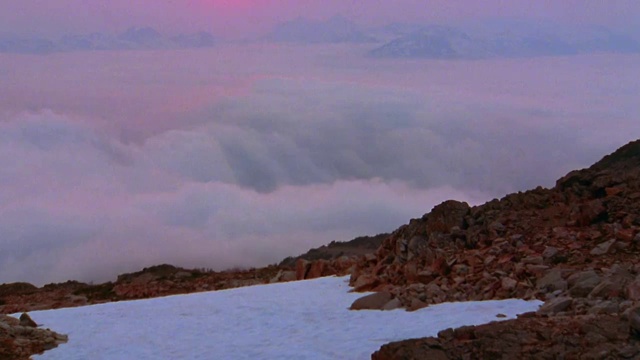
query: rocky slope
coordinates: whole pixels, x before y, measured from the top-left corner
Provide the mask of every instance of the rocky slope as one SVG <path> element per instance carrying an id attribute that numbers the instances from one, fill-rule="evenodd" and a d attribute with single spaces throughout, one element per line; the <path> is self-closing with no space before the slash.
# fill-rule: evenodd
<path id="1" fill-rule="evenodd" d="M 435 207 L 431 212 L 398 229 L 381 245 L 375 256 L 360 260 L 352 273 L 351 284 L 359 290 L 377 290 L 388 294 L 388 299 L 412 310 L 438 302 L 511 298 L 540 299 L 546 302 L 532 319 L 487 325 L 477 329 L 471 339 L 445 338 L 416 340 L 384 347 L 375 357 L 380 359 L 403 358 L 422 358 L 421 351 L 428 348 L 438 349 L 438 358 L 509 358 L 514 354 L 526 358 L 571 358 L 640 357 L 640 352 L 625 349 L 638 349 L 638 338 L 629 334 L 640 329 L 640 321 L 635 314 L 640 300 L 640 140 L 626 145 L 587 169 L 572 172 L 560 179 L 552 189 L 539 188 L 523 193 L 512 194 L 476 207 L 469 207 L 466 203 L 448 201 Z M 585 343 L 585 338 L 555 337 L 546 340 L 538 333 L 547 327 L 568 334 L 591 323 L 611 324 L 594 331 L 594 337 L 604 337 L 616 347 L 615 353 L 609 347 L 600 349 L 596 343 Z M 507 353 L 511 339 L 527 337 L 536 341 L 520 345 L 515 353 Z M 557 353 L 538 353 L 531 349 L 544 345 L 547 340 L 551 346 L 565 349 Z M 509 328 L 508 336 L 497 336 Z M 576 334 L 588 334 L 583 329 Z"/>
<path id="2" fill-rule="evenodd" d="M 256 269 L 237 269 L 219 272 L 210 271 L 205 269 L 185 269 L 166 264 L 149 267 L 134 273 L 120 275 L 115 282 L 109 282 L 95 285 L 72 281 L 46 285 L 40 288 L 28 283 L 0 284 L 0 314 L 78 306 L 115 301 L 147 298 L 204 291 L 218 290 L 260 284 L 307 279 L 338 274 L 343 275 L 349 274 L 358 257 L 373 254 L 388 234 L 380 234 L 375 236 L 362 236 L 347 242 L 332 242 L 328 245 L 313 249 L 299 256 L 286 258 L 280 264 Z"/>
<path id="3" fill-rule="evenodd" d="M 630 335 L 627 324 L 616 316 L 607 315 L 545 318 L 530 317 L 478 326 L 471 326 L 441 331 L 437 337 L 402 341 L 385 345 L 371 356 L 373 360 L 401 359 L 431 359 L 435 360 L 454 359 L 526 359 L 530 360 L 547 359 L 638 359 L 640 355 L 640 342 Z"/>
<path id="4" fill-rule="evenodd" d="M 282 267 L 295 267 L 298 260 L 302 259 L 307 261 L 326 260 L 335 260 L 344 256 L 350 257 L 374 253 L 381 244 L 389 235 L 387 232 L 373 236 L 362 236 L 346 242 L 333 241 L 327 245 L 324 245 L 318 248 L 314 248 L 303 254 L 296 257 L 287 257 L 278 265 Z"/>

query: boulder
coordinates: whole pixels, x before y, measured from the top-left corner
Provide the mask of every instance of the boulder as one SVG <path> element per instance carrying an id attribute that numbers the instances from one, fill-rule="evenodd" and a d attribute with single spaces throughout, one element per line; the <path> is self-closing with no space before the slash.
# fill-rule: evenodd
<path id="1" fill-rule="evenodd" d="M 388 311 L 390 310 L 394 310 L 402 307 L 402 305 L 401 301 L 397 298 L 394 298 L 388 302 L 383 306 L 382 310 Z"/>
<path id="2" fill-rule="evenodd" d="M 590 255 L 598 256 L 607 254 L 612 251 L 613 247 L 616 242 L 616 239 L 612 239 L 599 244 L 590 251 Z"/>
<path id="3" fill-rule="evenodd" d="M 573 301 L 572 297 L 559 297 L 547 301 L 538 309 L 537 313 L 541 315 L 549 315 L 558 313 L 563 311 L 567 309 L 572 305 Z"/>
<path id="4" fill-rule="evenodd" d="M 26 313 L 22 313 L 19 319 L 20 323 L 19 322 L 20 326 L 31 327 L 36 327 L 38 326 L 36 322 L 32 320 L 30 316 Z"/>
<path id="5" fill-rule="evenodd" d="M 310 262 L 304 259 L 299 259 L 296 263 L 295 272 L 296 270 L 296 279 L 298 280 L 302 280 L 306 279 L 307 274 L 311 266 Z"/>
<path id="6" fill-rule="evenodd" d="M 329 268 L 328 262 L 322 259 L 318 260 L 312 262 L 306 275 L 304 279 L 312 279 L 328 275 L 331 272 Z"/>
<path id="7" fill-rule="evenodd" d="M 551 269 L 540 279 L 536 283 L 536 287 L 540 290 L 546 292 L 552 292 L 558 290 L 562 291 L 567 290 L 568 285 L 567 281 L 563 279 L 562 273 L 561 269 Z"/>
<path id="8" fill-rule="evenodd" d="M 603 298 L 605 299 L 618 298 L 623 294 L 623 283 L 606 279 L 601 282 L 589 293 L 588 298 Z"/>
<path id="9" fill-rule="evenodd" d="M 372 275 L 365 274 L 358 277 L 353 284 L 354 291 L 358 292 L 367 291 L 372 289 L 376 287 L 380 282 L 378 278 Z"/>
<path id="10" fill-rule="evenodd" d="M 470 209 L 469 205 L 465 202 L 461 202 L 453 200 L 448 200 L 434 207 L 427 217 L 427 228 L 429 232 L 450 233 L 451 229 L 456 226 L 462 229 L 464 228 L 464 217 L 469 213 Z"/>
<path id="11" fill-rule="evenodd" d="M 569 286 L 569 293 L 574 297 L 586 297 L 601 281 L 600 276 L 593 270 L 587 270 L 585 271 L 579 272 L 572 275 L 567 279 Z"/>
<path id="12" fill-rule="evenodd" d="M 392 299 L 392 295 L 388 292 L 378 292 L 371 294 L 367 295 L 358 299 L 353 302 L 350 308 L 352 310 L 380 310 L 384 308 Z"/>

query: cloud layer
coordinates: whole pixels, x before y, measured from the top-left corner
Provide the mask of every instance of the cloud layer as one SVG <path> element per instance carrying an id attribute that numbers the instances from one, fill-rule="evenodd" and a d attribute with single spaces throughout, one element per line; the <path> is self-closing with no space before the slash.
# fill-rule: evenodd
<path id="1" fill-rule="evenodd" d="M 441 201 L 451 198 L 477 203 L 538 185 L 552 186 L 555 179 L 575 168 L 586 166 L 638 135 L 640 60 L 635 56 L 598 56 L 464 62 L 373 60 L 362 57 L 364 48 L 356 46 L 300 46 L 245 45 L 204 51 L 85 54 L 68 54 L 46 57 L 0 55 L 0 82 L 11 85 L 0 89 L 0 282 L 29 281 L 39 284 L 70 279 L 97 281 L 113 279 L 116 274 L 163 262 L 192 267 L 224 268 L 265 265 L 325 243 L 390 230 L 426 212 Z"/>

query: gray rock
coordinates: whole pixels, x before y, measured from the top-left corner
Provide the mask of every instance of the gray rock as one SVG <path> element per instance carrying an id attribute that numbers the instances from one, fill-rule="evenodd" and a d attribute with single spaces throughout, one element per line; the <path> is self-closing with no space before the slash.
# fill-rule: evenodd
<path id="1" fill-rule="evenodd" d="M 547 246 L 549 247 L 546 247 L 542 254 L 542 257 L 546 260 L 553 259 L 559 252 L 560 251 L 556 248 Z"/>
<path id="2" fill-rule="evenodd" d="M 591 298 L 606 298 L 604 299 L 615 297 L 619 297 L 623 292 L 623 284 L 620 282 L 613 281 L 606 279 L 601 282 L 589 293 L 588 297 Z"/>
<path id="3" fill-rule="evenodd" d="M 407 253 L 407 247 L 408 243 L 407 239 L 402 238 L 397 240 L 396 243 L 395 255 L 402 258 L 405 258 Z"/>
<path id="4" fill-rule="evenodd" d="M 524 258 L 520 261 L 524 264 L 541 265 L 542 265 L 544 261 L 543 257 L 541 256 L 529 256 Z"/>
<path id="5" fill-rule="evenodd" d="M 601 278 L 595 271 L 591 270 L 587 270 L 572 275 L 567 279 L 569 286 L 569 293 L 574 297 L 586 297 L 596 286 L 600 284 Z"/>
<path id="6" fill-rule="evenodd" d="M 616 243 L 616 239 L 612 239 L 601 243 L 595 247 L 590 251 L 590 254 L 596 256 L 604 255 L 610 252 L 612 248 L 612 246 Z"/>
<path id="7" fill-rule="evenodd" d="M 563 279 L 562 275 L 562 271 L 559 269 L 551 269 L 540 279 L 537 281 L 536 285 L 538 289 L 543 291 L 550 292 L 559 290 L 563 291 L 568 289 L 568 285 L 567 281 Z"/>
<path id="8" fill-rule="evenodd" d="M 427 248 L 428 242 L 426 238 L 419 236 L 412 237 L 407 246 L 407 259 L 409 260 L 420 255 L 424 248 Z"/>
<path id="9" fill-rule="evenodd" d="M 537 313 L 543 315 L 549 315 L 561 312 L 567 309 L 572 305 L 573 301 L 572 297 L 559 297 L 550 300 L 546 302 L 538 309 Z"/>
<path id="10" fill-rule="evenodd" d="M 590 314 L 611 314 L 618 313 L 619 311 L 619 307 L 617 302 L 613 301 L 600 301 L 586 311 Z"/>

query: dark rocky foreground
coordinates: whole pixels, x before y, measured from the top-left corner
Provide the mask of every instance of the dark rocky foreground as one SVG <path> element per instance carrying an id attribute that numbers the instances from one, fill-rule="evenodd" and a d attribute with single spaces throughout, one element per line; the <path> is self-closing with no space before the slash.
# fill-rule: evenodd
<path id="1" fill-rule="evenodd" d="M 402 359 L 430 359 L 434 360 L 455 359 L 528 359 L 532 360 L 545 359 L 551 360 L 562 359 L 640 359 L 640 342 L 630 334 L 628 325 L 617 316 L 607 315 L 582 315 L 573 317 L 561 316 L 548 318 L 530 317 L 478 326 L 471 326 L 441 331 L 437 337 L 408 340 L 386 344 L 371 356 L 373 360 Z"/>
<path id="2" fill-rule="evenodd" d="M 63 343 L 67 342 L 68 338 L 66 335 L 62 335 L 48 329 L 44 329 L 38 328 L 36 323 L 25 313 L 18 319 L 4 315 L 0 315 L 0 359 L 7 360 L 24 360 L 29 359 L 31 355 L 40 354 L 47 350 L 52 349 Z"/>
<path id="3" fill-rule="evenodd" d="M 515 320 L 440 332 L 439 337 L 403 341 L 385 345 L 372 356 L 376 359 L 640 359 L 640 140 L 626 145 L 587 169 L 572 172 L 560 179 L 552 189 L 539 188 L 523 193 L 512 194 L 476 207 L 470 207 L 465 203 L 449 201 L 437 206 L 429 213 L 396 230 L 379 248 L 374 257 L 362 258 L 352 273 L 351 283 L 359 290 L 374 290 L 386 293 L 388 299 L 412 310 L 439 302 L 513 298 L 538 299 L 546 302 L 537 312 Z"/>

